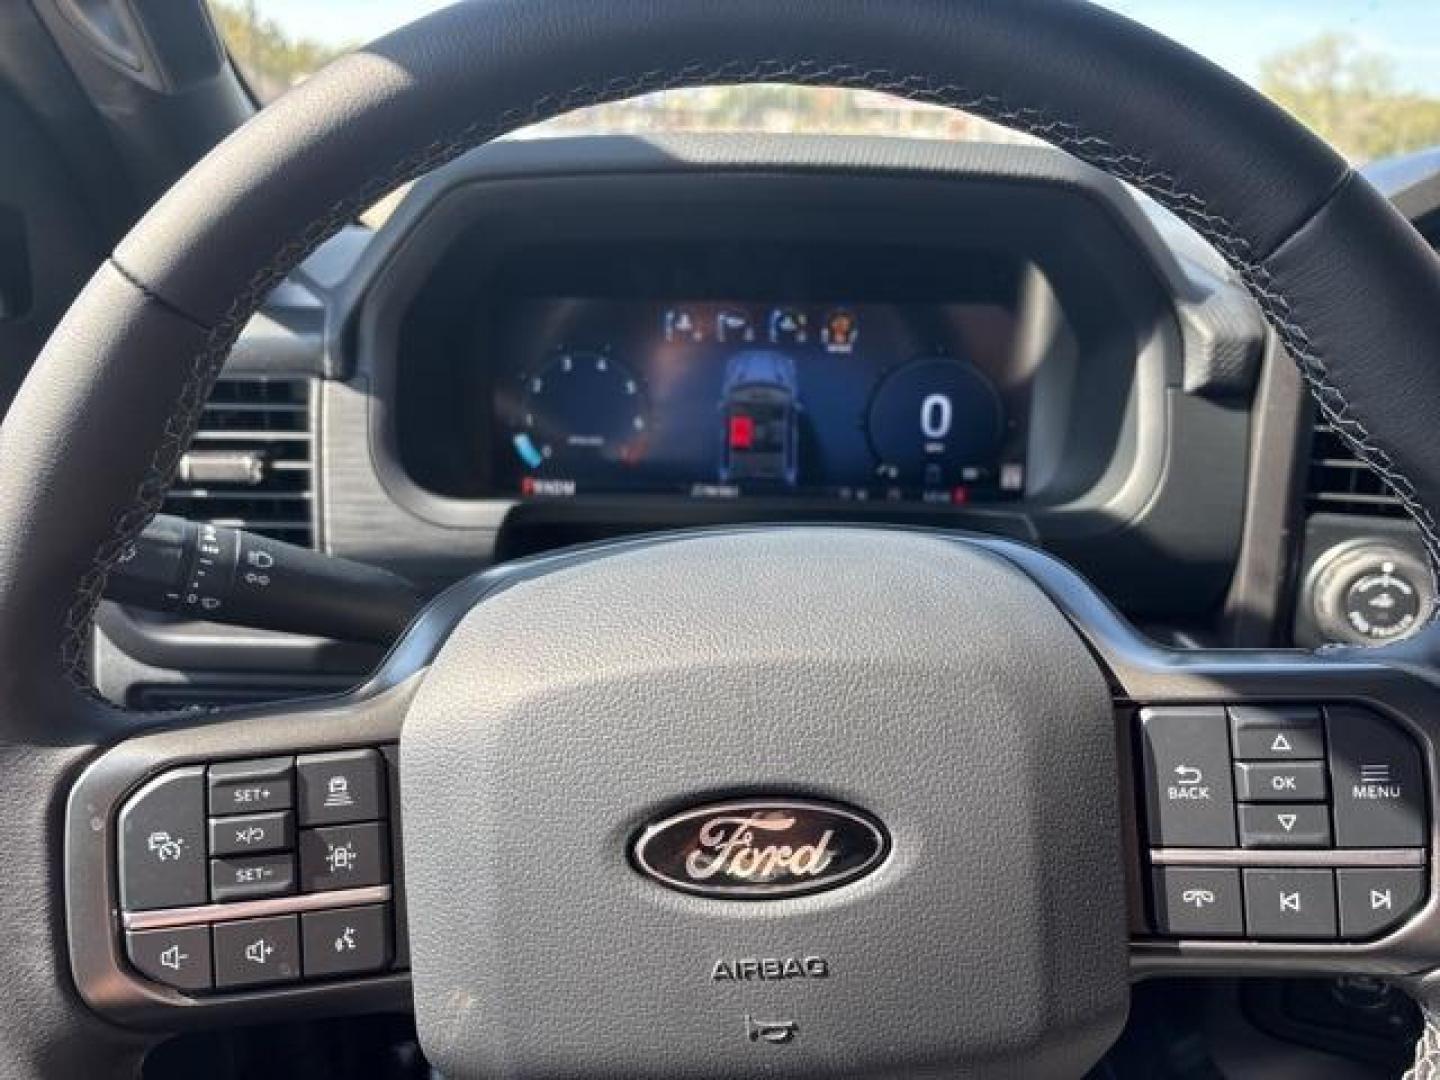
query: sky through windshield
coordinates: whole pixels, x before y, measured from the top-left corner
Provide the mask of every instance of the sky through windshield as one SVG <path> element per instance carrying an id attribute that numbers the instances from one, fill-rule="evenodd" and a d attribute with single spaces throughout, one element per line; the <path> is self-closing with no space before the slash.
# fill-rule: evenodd
<path id="1" fill-rule="evenodd" d="M 1365 161 L 1440 144 L 1440 0 L 1104 0 L 1104 4 L 1189 46 L 1267 93 L 1355 161 Z M 926 137 L 986 137 L 995 134 L 987 125 L 949 121 L 921 107 L 881 106 L 874 97 L 818 98 L 805 92 L 730 91 L 681 95 L 673 103 L 649 104 L 642 110 L 605 107 L 556 125 L 560 131 L 687 129 L 835 130 L 848 133 L 889 133 Z M 443 0 L 211 0 L 233 54 L 263 99 L 275 96 L 335 55 L 446 4 Z"/>

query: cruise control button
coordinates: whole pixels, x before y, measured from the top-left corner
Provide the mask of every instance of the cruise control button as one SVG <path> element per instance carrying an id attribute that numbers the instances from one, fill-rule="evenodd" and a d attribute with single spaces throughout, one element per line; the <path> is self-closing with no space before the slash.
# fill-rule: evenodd
<path id="1" fill-rule="evenodd" d="M 1327 793 L 1327 780 L 1324 761 L 1298 762 L 1236 762 L 1235 767 L 1235 783 L 1236 797 L 1243 802 L 1276 802 L 1323 801 Z"/>
<path id="2" fill-rule="evenodd" d="M 301 973 L 298 919 L 295 915 L 279 916 L 217 924 L 213 927 L 215 982 L 218 988 L 237 988 L 298 980 Z"/>
<path id="3" fill-rule="evenodd" d="M 287 853 L 271 855 L 223 858 L 211 860 L 211 890 L 213 900 L 218 903 L 264 898 L 292 893 L 295 888 L 295 872 L 294 855 Z"/>
<path id="4" fill-rule="evenodd" d="M 379 885 L 386 882 L 389 876 L 388 839 L 383 825 L 378 822 L 301 830 L 299 844 L 301 888 L 304 893 Z"/>
<path id="5" fill-rule="evenodd" d="M 1236 843 L 1229 747 L 1224 709 L 1217 707 L 1175 707 L 1142 709 L 1140 715 L 1151 843 L 1160 846 L 1232 847 Z"/>
<path id="6" fill-rule="evenodd" d="M 1330 846 L 1331 836 L 1328 808 L 1324 805 L 1302 804 L 1242 804 L 1239 808 L 1240 840 L 1242 848 L 1321 848 Z"/>
<path id="7" fill-rule="evenodd" d="M 209 810 L 212 815 L 238 814 L 287 809 L 293 807 L 293 757 L 272 758 L 216 764 L 209 768 Z"/>
<path id="8" fill-rule="evenodd" d="M 1357 939 L 1375 936 L 1399 924 L 1419 906 L 1425 895 L 1425 871 L 1417 867 L 1386 869 L 1341 869 L 1337 872 L 1341 933 L 1347 938 Z"/>
<path id="9" fill-rule="evenodd" d="M 1184 937 L 1238 937 L 1243 933 L 1242 906 L 1239 870 L 1231 868 L 1202 868 L 1163 866 L 1155 868 L 1153 876 L 1154 910 L 1157 930 L 1162 934 Z"/>
<path id="10" fill-rule="evenodd" d="M 391 951 L 389 910 L 383 904 L 312 912 L 301 916 L 305 977 L 326 977 L 382 970 L 390 963 Z"/>
<path id="11" fill-rule="evenodd" d="M 1343 848 L 1421 847 L 1426 843 L 1422 762 L 1417 747 L 1398 726 L 1367 710 L 1350 706 L 1326 706 L 1333 797 L 1336 845 Z"/>
<path id="12" fill-rule="evenodd" d="M 1243 873 L 1246 921 L 1250 936 L 1263 939 L 1324 939 L 1337 937 L 1337 915 L 1334 877 L 1329 869 L 1277 870 L 1245 869 Z"/>
<path id="13" fill-rule="evenodd" d="M 1234 754 L 1237 759 L 1281 760 L 1324 759 L 1324 742 L 1320 708 L 1316 706 L 1282 705 L 1232 706 L 1228 709 Z"/>
<path id="14" fill-rule="evenodd" d="M 121 908 L 133 911 L 200 904 L 206 901 L 204 790 L 204 767 L 195 766 L 169 771 L 148 783 L 126 802 L 119 816 L 119 850 Z"/>
<path id="15" fill-rule="evenodd" d="M 210 855 L 217 856 L 275 851 L 294 847 L 294 820 L 292 811 L 278 811 L 269 813 L 210 819 L 209 825 Z"/>
<path id="16" fill-rule="evenodd" d="M 299 756 L 296 763 L 298 785 L 300 826 L 324 825 L 375 820 L 386 815 L 384 765 L 379 752 L 369 749 Z"/>
<path id="17" fill-rule="evenodd" d="M 207 925 L 166 929 L 128 932 L 126 936 L 126 951 L 131 963 L 143 974 L 154 981 L 183 990 L 203 990 L 213 987 L 210 929 Z"/>

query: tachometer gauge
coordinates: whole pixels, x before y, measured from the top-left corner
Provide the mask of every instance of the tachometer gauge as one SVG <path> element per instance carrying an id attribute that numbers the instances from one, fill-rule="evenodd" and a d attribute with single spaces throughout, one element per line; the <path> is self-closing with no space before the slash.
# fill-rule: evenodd
<path id="1" fill-rule="evenodd" d="M 972 365 L 949 357 L 919 358 L 891 372 L 878 385 L 868 409 L 868 434 L 879 468 L 887 479 L 899 484 L 938 487 L 962 481 L 966 466 L 988 465 L 1002 434 L 1003 414 L 1001 401 L 990 381 Z"/>
<path id="2" fill-rule="evenodd" d="M 582 472 L 599 464 L 632 465 L 643 456 L 648 426 L 646 402 L 642 387 L 633 374 L 605 352 L 562 352 L 536 374 L 526 376 L 523 414 L 511 441 L 518 456 L 530 470 L 569 473 Z"/>

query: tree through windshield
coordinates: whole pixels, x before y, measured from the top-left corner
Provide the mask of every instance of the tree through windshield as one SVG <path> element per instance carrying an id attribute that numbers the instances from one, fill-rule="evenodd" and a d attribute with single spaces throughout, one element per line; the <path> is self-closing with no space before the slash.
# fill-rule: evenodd
<path id="1" fill-rule="evenodd" d="M 1440 145 L 1440 3 L 1423 0 L 1108 0 L 1107 5 L 1184 43 L 1256 86 L 1357 164 Z M 522 133 L 529 136 L 570 133 L 733 130 L 1015 141 L 1024 138 L 972 117 L 869 92 L 772 86 L 685 89 L 582 110 Z M 271 100 L 343 52 L 444 4 L 438 0 L 211 0 L 217 23 L 235 60 L 261 101 Z"/>

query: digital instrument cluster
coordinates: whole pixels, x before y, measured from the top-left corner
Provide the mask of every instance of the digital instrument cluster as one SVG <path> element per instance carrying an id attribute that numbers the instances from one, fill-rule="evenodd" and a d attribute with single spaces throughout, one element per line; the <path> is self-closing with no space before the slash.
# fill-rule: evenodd
<path id="1" fill-rule="evenodd" d="M 887 303 L 626 300 L 606 298 L 524 298 L 510 311 L 494 386 L 494 483 L 500 494 L 539 499 L 628 494 L 714 499 L 781 497 L 958 505 L 1023 495 L 1028 385 L 1012 368 L 1015 313 L 1001 302 Z"/>

